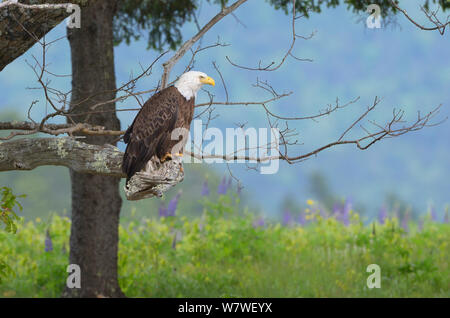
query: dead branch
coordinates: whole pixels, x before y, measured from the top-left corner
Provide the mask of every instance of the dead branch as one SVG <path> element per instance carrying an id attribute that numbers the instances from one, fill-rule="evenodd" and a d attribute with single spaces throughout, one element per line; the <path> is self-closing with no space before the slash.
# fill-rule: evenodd
<path id="1" fill-rule="evenodd" d="M 287 145 L 293 145 L 297 142 L 289 142 L 289 136 L 286 134 L 293 132 L 288 129 L 281 131 L 279 138 L 281 139 L 280 146 L 284 146 L 284 153 L 279 149 L 272 149 L 277 155 L 262 157 L 254 157 L 246 155 L 238 155 L 243 151 L 247 151 L 250 149 L 239 149 L 231 153 L 223 155 L 216 155 L 200 153 L 194 153 L 189 151 L 185 151 L 186 154 L 199 160 L 208 159 L 221 159 L 225 161 L 235 161 L 240 160 L 251 161 L 259 163 L 275 160 L 283 160 L 291 164 L 303 161 L 312 157 L 325 150 L 338 145 L 351 144 L 356 145 L 358 149 L 363 150 L 367 149 L 382 139 L 397 137 L 410 132 L 417 131 L 426 127 L 432 127 L 440 124 L 446 119 L 433 123 L 429 123 L 438 113 L 442 105 L 439 105 L 424 116 L 419 113 L 416 120 L 408 125 L 404 125 L 404 111 L 393 111 L 392 119 L 383 126 L 371 120 L 368 122 L 377 128 L 374 132 L 370 132 L 366 129 L 363 129 L 367 134 L 357 138 L 344 140 L 344 138 L 352 129 L 372 112 L 380 102 L 379 98 L 375 97 L 374 103 L 370 106 L 343 132 L 337 140 L 326 144 L 304 154 L 296 155 L 289 155 Z M 271 129 L 276 125 L 270 124 Z"/>
<path id="2" fill-rule="evenodd" d="M 145 171 L 139 172 L 132 177 L 124 188 L 124 190 L 128 200 L 139 200 L 156 196 L 161 198 L 165 192 L 185 179 L 181 161 L 172 160 L 162 163 L 154 156 L 151 161 L 147 165 Z"/>
<path id="3" fill-rule="evenodd" d="M 228 7 L 224 6 L 221 11 L 208 22 L 196 35 L 184 43 L 176 53 L 173 57 L 163 64 L 164 70 L 161 80 L 161 84 L 160 89 L 164 89 L 167 85 L 169 76 L 171 71 L 173 67 L 198 40 L 205 34 L 216 24 L 222 19 L 226 16 L 231 13 L 248 0 L 239 0 L 234 3 Z"/>
<path id="4" fill-rule="evenodd" d="M 417 27 L 423 30 L 429 31 L 433 31 L 437 30 L 441 35 L 444 35 L 446 27 L 450 25 L 450 15 L 447 17 L 445 22 L 441 22 L 437 15 L 439 9 L 434 11 L 430 11 L 426 10 L 423 6 L 420 7 L 422 11 L 430 22 L 435 25 L 432 27 L 427 27 L 421 24 L 416 21 L 403 9 L 393 0 L 390 0 L 392 6 L 398 10 L 412 23 Z"/>
<path id="5" fill-rule="evenodd" d="M 13 131 L 6 137 L 0 137 L 0 140 L 9 140 L 16 136 L 25 135 L 29 135 L 39 133 L 43 133 L 55 136 L 63 134 L 67 134 L 71 135 L 77 133 L 84 135 L 121 136 L 126 132 L 124 131 L 105 130 L 103 126 L 93 126 L 85 123 L 71 124 L 48 124 L 42 125 L 31 122 L 19 121 L 13 121 L 11 122 L 0 122 L 0 130 L 19 130 L 23 132 Z"/>
<path id="6" fill-rule="evenodd" d="M 291 44 L 279 63 L 277 64 L 273 61 L 269 64 L 265 66 L 261 66 L 261 61 L 259 61 L 258 67 L 251 67 L 240 65 L 231 61 L 231 60 L 227 55 L 226 57 L 227 61 L 232 65 L 238 68 L 253 71 L 275 71 L 279 69 L 285 62 L 289 56 L 299 61 L 303 61 L 312 62 L 312 59 L 307 59 L 299 58 L 292 53 L 296 42 L 298 38 L 306 40 L 310 39 L 314 36 L 315 32 L 313 32 L 308 36 L 302 36 L 297 34 L 295 24 L 297 19 L 303 16 L 296 16 L 296 1 L 294 0 L 292 2 L 293 9 L 292 7 L 292 23 L 291 21 L 292 37 Z"/>

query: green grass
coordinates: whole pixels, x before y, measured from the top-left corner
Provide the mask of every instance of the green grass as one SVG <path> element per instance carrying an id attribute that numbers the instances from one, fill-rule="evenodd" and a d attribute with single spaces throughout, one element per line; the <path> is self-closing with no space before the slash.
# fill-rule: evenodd
<path id="1" fill-rule="evenodd" d="M 162 219 L 129 219 L 120 226 L 119 273 L 120 285 L 127 296 L 132 297 L 450 297 L 450 276 L 449 259 L 450 225 L 426 221 L 421 231 L 411 221 L 408 233 L 401 229 L 395 219 L 388 219 L 385 225 L 376 224 L 373 234 L 373 225 L 364 226 L 356 213 L 351 213 L 351 225 L 345 226 L 333 218 L 322 219 L 315 211 L 307 212 L 309 221 L 307 226 L 282 226 L 276 223 L 269 223 L 262 227 L 253 227 L 254 216 L 246 212 L 236 213 L 236 206 L 230 197 L 224 196 L 217 202 L 204 202 L 205 209 L 202 218 L 187 219 L 179 216 Z M 13 235 L 0 231 L 0 258 L 5 260 L 16 272 L 15 276 L 7 277 L 0 286 L 0 297 L 59 297 L 64 286 L 67 273 L 70 220 L 65 217 L 54 216 L 49 225 L 41 222 L 30 222 L 19 224 L 17 234 Z M 368 289 L 366 285 L 368 264 L 377 263 L 381 268 L 381 289 Z M 45 233 L 48 226 L 53 240 L 53 252 L 44 252 Z M 179 235 L 174 249 L 173 244 L 176 231 Z"/>

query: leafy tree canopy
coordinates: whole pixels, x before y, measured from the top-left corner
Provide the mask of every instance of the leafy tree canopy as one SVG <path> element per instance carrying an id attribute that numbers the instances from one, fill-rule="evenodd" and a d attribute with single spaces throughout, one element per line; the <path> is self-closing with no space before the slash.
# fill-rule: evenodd
<path id="1" fill-rule="evenodd" d="M 169 45 L 171 49 L 175 49 L 182 41 L 181 28 L 185 22 L 192 21 L 196 10 L 200 4 L 202 0 L 129 0 L 118 2 L 118 11 L 114 23 L 115 43 L 116 45 L 124 41 L 128 44 L 133 40 L 137 40 L 146 33 L 148 34 L 148 48 L 162 50 L 164 45 Z M 351 10 L 356 13 L 365 12 L 369 4 L 378 4 L 382 9 L 381 13 L 383 17 L 396 14 L 398 10 L 392 6 L 390 0 L 296 0 L 296 10 L 308 17 L 310 12 L 320 13 L 323 7 L 335 7 L 341 4 L 345 4 L 348 10 Z M 265 0 L 272 4 L 275 9 L 288 13 L 292 4 L 292 0 Z M 428 9 L 431 4 L 439 3 L 443 10 L 450 8 L 450 1 L 446 0 L 423 0 L 424 7 Z M 224 6 L 232 2 L 229 0 L 205 0 L 210 3 L 214 3 Z"/>

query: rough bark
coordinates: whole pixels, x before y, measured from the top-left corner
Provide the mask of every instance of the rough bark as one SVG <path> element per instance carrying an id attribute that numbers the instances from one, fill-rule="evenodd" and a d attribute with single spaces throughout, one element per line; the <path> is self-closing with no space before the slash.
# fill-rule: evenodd
<path id="1" fill-rule="evenodd" d="M 50 8 L 46 9 L 38 8 L 23 8 L 3 2 L 0 5 L 0 72 L 6 66 L 24 53 L 46 34 L 57 25 L 70 15 L 64 8 Z M 28 5 L 49 4 L 74 3 L 83 6 L 90 2 L 97 0 L 73 0 L 69 1 L 63 0 L 20 0 L 20 3 Z"/>
<path id="2" fill-rule="evenodd" d="M 122 202 L 119 193 L 119 182 L 121 178 L 81 173 L 71 169 L 72 201 L 72 221 L 70 243 L 70 263 L 79 265 L 81 269 L 81 289 L 66 289 L 65 296 L 74 297 L 123 297 L 118 282 L 118 234 L 119 216 Z M 113 19 L 116 9 L 116 1 L 108 0 L 99 0 L 82 10 L 82 29 L 67 29 L 71 49 L 72 65 L 72 89 L 71 110 L 75 113 L 82 113 L 90 111 L 90 107 L 96 103 L 115 99 L 115 78 L 113 37 Z M 120 130 L 120 123 L 114 111 L 73 117 L 76 121 L 90 124 L 103 126 L 107 129 Z M 87 136 L 83 142 L 96 145 L 114 144 L 115 136 Z M 97 110 L 115 110 L 115 103 L 101 105 Z"/>
<path id="3" fill-rule="evenodd" d="M 121 170 L 121 165 L 123 154 L 119 149 L 111 145 L 92 145 L 81 142 L 71 138 L 24 138 L 6 142 L 0 143 L 0 171 L 23 170 L 31 170 L 39 166 L 50 165 L 67 167 L 77 172 L 119 177 L 125 177 Z"/>
<path id="4" fill-rule="evenodd" d="M 67 137 L 65 138 L 24 138 L 6 142 L 0 142 L 0 171 L 25 170 L 31 170 L 37 167 L 46 165 L 59 166 L 64 166 L 76 172 L 84 174 L 92 174 L 125 178 L 126 176 L 121 169 L 123 154 L 118 148 L 108 144 L 104 145 L 92 145 Z M 139 200 L 156 196 L 161 197 L 163 193 L 183 180 L 184 176 L 181 159 L 175 158 L 161 164 L 155 155 L 147 166 L 144 172 L 139 172 L 133 176 L 129 182 L 128 187 L 124 189 L 128 200 Z"/>
<path id="5" fill-rule="evenodd" d="M 182 165 L 182 160 L 177 158 L 161 163 L 155 155 L 150 162 L 148 162 L 146 167 L 141 172 L 137 172 L 128 182 L 124 190 L 128 200 L 139 200 L 147 198 L 156 197 L 154 196 L 160 197 L 169 189 L 184 180 L 184 173 Z"/>

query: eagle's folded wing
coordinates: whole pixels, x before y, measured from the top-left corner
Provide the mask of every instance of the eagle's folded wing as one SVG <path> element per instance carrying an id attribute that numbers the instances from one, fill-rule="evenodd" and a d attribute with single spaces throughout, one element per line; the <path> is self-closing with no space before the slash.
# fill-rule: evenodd
<path id="1" fill-rule="evenodd" d="M 137 172 L 141 171 L 146 165 L 153 155 L 157 154 L 157 148 L 165 139 L 169 137 L 175 125 L 178 113 L 178 100 L 176 97 L 176 88 L 170 87 L 155 94 L 145 103 L 133 122 L 124 135 L 124 141 L 127 145 L 122 164 L 122 171 L 127 174 L 127 182 Z"/>

